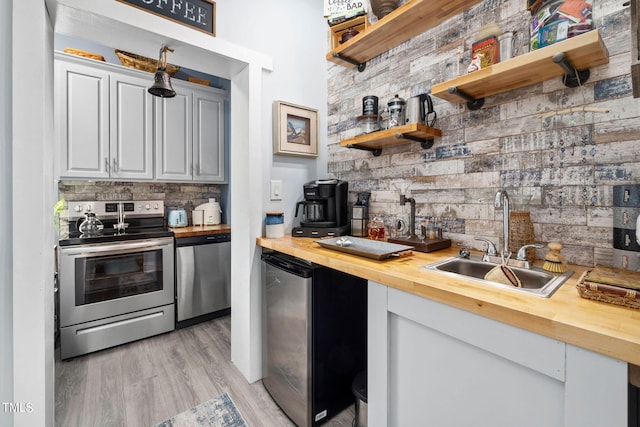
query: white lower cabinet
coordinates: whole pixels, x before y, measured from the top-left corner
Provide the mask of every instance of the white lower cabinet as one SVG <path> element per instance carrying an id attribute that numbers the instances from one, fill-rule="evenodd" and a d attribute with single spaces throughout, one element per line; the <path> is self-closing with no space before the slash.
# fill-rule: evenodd
<path id="1" fill-rule="evenodd" d="M 627 426 L 627 365 L 623 362 L 490 319 L 369 281 L 368 418 L 370 426 L 431 426 L 520 427 Z"/>
<path id="2" fill-rule="evenodd" d="M 59 173 L 60 178 L 109 179 L 212 182 L 225 183 L 225 103 L 228 98 L 226 91 L 175 80 L 171 81 L 177 94 L 174 98 L 155 98 L 146 91 L 153 81 L 152 74 L 61 53 L 55 53 L 56 103 L 56 120 L 61 155 Z"/>

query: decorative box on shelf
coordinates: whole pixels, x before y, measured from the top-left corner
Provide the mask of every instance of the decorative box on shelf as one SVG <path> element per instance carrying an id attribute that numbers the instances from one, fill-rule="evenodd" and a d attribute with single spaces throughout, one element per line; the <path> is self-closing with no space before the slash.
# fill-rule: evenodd
<path id="1" fill-rule="evenodd" d="M 330 27 L 330 34 L 331 50 L 335 49 L 342 44 L 342 39 L 343 35 L 347 30 L 352 29 L 358 32 L 358 34 L 363 33 L 370 25 L 366 15 L 362 15 L 349 20 Z"/>
<path id="2" fill-rule="evenodd" d="M 493 36 L 489 36 L 481 40 L 474 42 L 472 46 L 472 58 L 476 58 L 477 55 L 481 65 L 481 68 L 485 68 L 496 63 L 500 62 L 499 51 L 499 46 L 497 37 Z"/>

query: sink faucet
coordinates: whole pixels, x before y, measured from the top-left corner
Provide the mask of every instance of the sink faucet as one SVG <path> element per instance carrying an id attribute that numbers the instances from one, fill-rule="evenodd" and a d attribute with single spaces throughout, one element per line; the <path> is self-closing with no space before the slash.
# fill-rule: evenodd
<path id="1" fill-rule="evenodd" d="M 507 191 L 501 190 L 496 193 L 495 202 L 495 207 L 503 207 L 503 244 L 502 257 L 507 260 L 510 257 L 511 253 L 509 249 L 509 201 Z"/>
<path id="2" fill-rule="evenodd" d="M 416 237 L 415 230 L 415 221 L 416 203 L 414 198 L 407 198 L 405 195 L 401 194 L 400 197 L 400 204 L 405 206 L 406 202 L 409 202 L 411 207 L 410 214 L 410 221 L 409 226 L 410 236 L 411 238 Z"/>

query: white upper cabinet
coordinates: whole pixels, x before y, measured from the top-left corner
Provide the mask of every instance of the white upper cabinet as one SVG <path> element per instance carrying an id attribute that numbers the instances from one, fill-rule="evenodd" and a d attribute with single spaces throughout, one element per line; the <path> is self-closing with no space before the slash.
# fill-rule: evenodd
<path id="1" fill-rule="evenodd" d="M 157 176 L 158 180 L 175 181 L 187 181 L 192 180 L 193 163 L 192 158 L 192 91 L 174 83 L 173 87 L 176 92 L 176 96 L 172 98 L 155 98 L 156 111 L 155 116 L 156 138 L 156 164 Z"/>
<path id="2" fill-rule="evenodd" d="M 153 96 L 146 91 L 150 81 L 142 78 L 112 73 L 110 85 L 110 147 L 111 163 L 110 174 L 111 178 L 128 179 L 153 179 Z"/>
<path id="3" fill-rule="evenodd" d="M 64 177 L 84 177 L 109 178 L 109 72 L 100 69 L 72 62 L 56 61 L 56 68 L 56 122 L 60 144 L 60 174 Z"/>
<path id="4" fill-rule="evenodd" d="M 213 182 L 225 182 L 225 151 L 224 138 L 225 98 L 223 94 L 206 92 L 194 92 L 193 148 L 194 168 L 194 180 Z"/>
<path id="5" fill-rule="evenodd" d="M 173 98 L 155 98 L 146 91 L 153 79 L 151 74 L 64 54 L 56 53 L 56 120 L 61 157 L 59 174 L 61 178 L 84 178 L 88 179 L 184 181 L 225 183 L 225 103 L 227 96 L 226 91 L 175 80 L 171 81 L 177 95 Z"/>
<path id="6" fill-rule="evenodd" d="M 202 88 L 173 80 L 172 85 L 177 95 L 173 98 L 156 99 L 156 163 L 157 179 L 167 181 L 225 182 L 225 161 L 224 126 L 226 93 L 221 90 Z"/>

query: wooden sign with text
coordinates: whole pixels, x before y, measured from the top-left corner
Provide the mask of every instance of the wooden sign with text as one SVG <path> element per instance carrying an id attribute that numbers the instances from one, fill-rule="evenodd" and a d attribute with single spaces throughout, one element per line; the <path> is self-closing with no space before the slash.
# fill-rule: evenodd
<path id="1" fill-rule="evenodd" d="M 210 0 L 115 0 L 163 17 L 195 29 L 215 36 L 215 2 Z"/>

